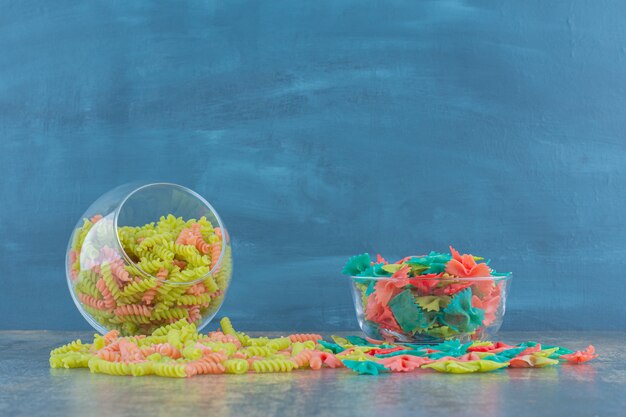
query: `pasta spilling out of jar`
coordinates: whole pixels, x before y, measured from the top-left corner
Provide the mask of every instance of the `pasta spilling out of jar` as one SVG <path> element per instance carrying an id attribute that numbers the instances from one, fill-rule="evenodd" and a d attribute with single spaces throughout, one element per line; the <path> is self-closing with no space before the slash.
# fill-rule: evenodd
<path id="1" fill-rule="evenodd" d="M 205 217 L 187 220 L 170 214 L 143 226 L 128 226 L 116 227 L 112 214 L 105 217 L 98 215 L 83 220 L 82 225 L 75 230 L 68 256 L 68 265 L 71 290 L 87 319 L 98 328 L 119 331 L 122 335 L 149 334 L 159 327 L 184 319 L 189 323 L 198 325 L 211 319 L 222 303 L 231 277 L 232 263 L 230 244 L 225 243 L 227 237 Z"/>

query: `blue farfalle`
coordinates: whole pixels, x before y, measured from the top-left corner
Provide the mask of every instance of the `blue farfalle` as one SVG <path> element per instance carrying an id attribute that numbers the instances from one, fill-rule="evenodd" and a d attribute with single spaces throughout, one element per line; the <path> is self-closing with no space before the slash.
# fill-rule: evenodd
<path id="1" fill-rule="evenodd" d="M 428 255 L 420 257 L 413 257 L 406 263 L 413 265 L 420 265 L 428 268 L 420 272 L 420 274 L 431 274 L 433 273 L 437 274 L 441 273 L 445 271 L 446 264 L 451 260 L 451 255 L 447 254 L 434 252 L 430 252 Z"/>
<path id="2" fill-rule="evenodd" d="M 365 375 L 377 375 L 382 372 L 387 372 L 390 370 L 381 364 L 373 361 L 362 361 L 346 360 L 342 360 L 343 364 L 348 368 L 360 374 Z"/>
<path id="3" fill-rule="evenodd" d="M 386 358 L 396 356 L 404 355 L 408 355 L 420 357 L 424 357 L 428 356 L 428 353 L 424 350 L 399 350 L 401 351 L 397 351 L 384 354 L 375 354 L 376 357 L 381 358 Z"/>
<path id="4" fill-rule="evenodd" d="M 367 296 L 371 295 L 375 290 L 377 280 L 369 280 L 369 281 L 365 294 Z"/>
<path id="5" fill-rule="evenodd" d="M 458 340 L 450 340 L 439 344 L 432 347 L 431 349 L 441 351 L 429 354 L 428 357 L 432 359 L 438 359 L 447 356 L 452 356 L 456 357 L 461 356 L 467 353 L 467 349 L 471 346 L 473 342 L 463 344 Z"/>
<path id="6" fill-rule="evenodd" d="M 501 356 L 497 354 L 492 354 L 494 355 L 489 355 L 484 357 L 484 359 L 501 363 L 508 362 L 509 362 L 511 358 L 505 356 Z"/>
<path id="7" fill-rule="evenodd" d="M 345 336 L 345 339 L 349 341 L 351 344 L 359 346 L 376 346 L 365 339 L 361 337 L 357 336 Z"/>
<path id="8" fill-rule="evenodd" d="M 318 340 L 318 343 L 324 347 L 330 350 L 335 354 L 339 353 L 345 350 L 345 348 L 335 343 L 329 342 L 322 340 Z"/>
<path id="9" fill-rule="evenodd" d="M 409 289 L 403 291 L 392 299 L 388 304 L 392 312 L 397 323 L 399 324 L 403 331 L 409 333 L 415 330 L 418 326 L 418 321 L 420 318 L 420 307 L 415 304 L 413 296 Z"/>
<path id="10" fill-rule="evenodd" d="M 498 353 L 497 355 L 502 358 L 506 358 L 511 359 L 517 356 L 527 348 L 523 346 L 520 347 L 517 347 L 509 349 L 504 350 Z"/>
<path id="11" fill-rule="evenodd" d="M 393 275 L 381 268 L 385 265 L 382 263 L 378 263 L 373 265 L 370 265 L 365 269 L 357 274 L 355 276 L 364 277 L 388 277 Z"/>
<path id="12" fill-rule="evenodd" d="M 440 317 L 440 321 L 455 331 L 463 333 L 473 331 L 482 325 L 484 318 L 484 310 L 473 307 L 471 303 L 472 297 L 472 292 L 469 287 L 454 296 L 450 301 L 447 307 L 443 309 Z"/>
<path id="13" fill-rule="evenodd" d="M 354 256 L 348 260 L 347 264 L 343 267 L 342 273 L 346 275 L 355 276 L 367 269 L 371 266 L 371 259 L 368 253 L 358 255 Z"/>
<path id="14" fill-rule="evenodd" d="M 557 349 L 553 354 L 548 357 L 551 358 L 557 358 L 561 356 L 562 355 L 568 354 L 572 354 L 575 352 L 574 351 L 563 347 L 557 346 L 546 345 L 542 345 L 542 349 L 550 349 L 557 348 Z"/>

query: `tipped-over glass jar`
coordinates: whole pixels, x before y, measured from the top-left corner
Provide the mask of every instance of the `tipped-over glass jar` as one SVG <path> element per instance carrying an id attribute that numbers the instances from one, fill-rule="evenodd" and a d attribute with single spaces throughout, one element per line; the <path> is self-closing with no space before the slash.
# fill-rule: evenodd
<path id="1" fill-rule="evenodd" d="M 203 197 L 188 188 L 170 183 L 129 184 L 118 187 L 103 195 L 89 207 L 73 231 L 67 250 L 66 265 L 67 282 L 73 299 L 80 312 L 95 329 L 102 333 L 115 329 L 124 335 L 147 334 L 162 325 L 185 319 L 201 328 L 210 322 L 222 304 L 232 275 L 232 263 L 230 239 L 224 224 L 215 210 Z"/>

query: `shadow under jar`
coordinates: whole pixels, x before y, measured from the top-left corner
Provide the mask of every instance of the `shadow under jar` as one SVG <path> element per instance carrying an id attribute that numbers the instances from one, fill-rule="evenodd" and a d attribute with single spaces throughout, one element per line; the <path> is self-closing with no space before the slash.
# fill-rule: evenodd
<path id="1" fill-rule="evenodd" d="M 223 302 L 232 274 L 232 259 L 229 235 L 220 217 L 211 205 L 197 193 L 180 185 L 165 183 L 127 184 L 116 188 L 103 195 L 90 206 L 77 224 L 69 242 L 66 259 L 67 282 L 74 302 L 85 319 L 100 333 L 117 330 L 124 335 L 148 334 L 162 325 L 185 319 L 201 328 L 207 325 L 215 315 Z"/>
<path id="2" fill-rule="evenodd" d="M 477 277 L 465 278 L 449 277 L 427 278 L 415 277 L 410 279 L 410 283 L 399 286 L 398 280 L 388 277 L 366 277 L 354 276 L 350 277 L 357 319 L 362 330 L 368 338 L 404 343 L 417 343 L 430 344 L 452 339 L 464 341 L 475 340 L 488 340 L 494 337 L 502 323 L 505 310 L 507 292 L 512 276 L 502 276 Z"/>

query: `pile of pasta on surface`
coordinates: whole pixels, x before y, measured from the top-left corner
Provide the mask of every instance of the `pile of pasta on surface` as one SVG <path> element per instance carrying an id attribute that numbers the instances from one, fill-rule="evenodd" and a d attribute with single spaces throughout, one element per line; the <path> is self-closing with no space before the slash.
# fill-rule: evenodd
<path id="1" fill-rule="evenodd" d="M 565 363 L 579 364 L 597 357 L 593 346 L 577 352 L 558 346 L 544 346 L 534 341 L 511 346 L 501 342 L 476 341 L 465 343 L 455 340 L 433 345 L 396 345 L 362 338 L 358 336 L 332 337 L 333 342 L 325 341 L 319 334 L 293 334 L 283 337 L 252 337 L 234 329 L 228 317 L 220 320 L 221 330 L 200 335 L 195 325 L 184 319 L 157 329 L 150 335 L 121 337 L 116 329 L 102 336 L 96 334 L 92 343 L 87 344 L 77 340 L 50 351 L 50 364 L 51 368 L 89 368 L 91 372 L 115 375 L 182 377 L 210 374 L 234 374 L 278 372 L 289 372 L 296 369 L 319 370 L 323 368 L 348 368 L 357 373 L 374 375 L 386 372 L 410 372 L 422 369 L 450 373 L 466 373 L 494 371 L 505 368 L 526 367 L 537 368 Z"/>

